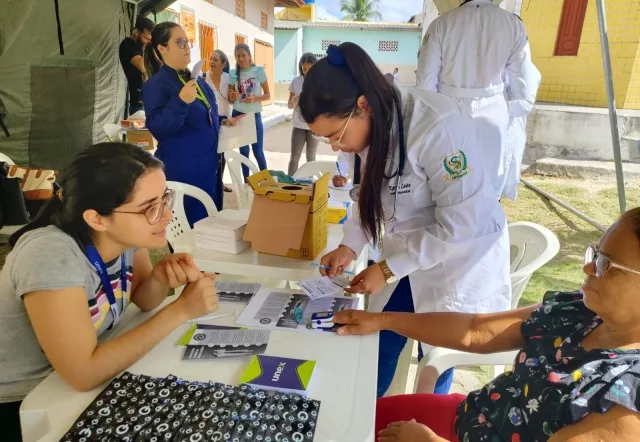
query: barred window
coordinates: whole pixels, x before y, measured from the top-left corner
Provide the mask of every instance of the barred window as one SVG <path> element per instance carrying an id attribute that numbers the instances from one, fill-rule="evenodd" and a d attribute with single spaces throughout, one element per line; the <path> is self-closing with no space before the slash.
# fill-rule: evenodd
<path id="1" fill-rule="evenodd" d="M 397 52 L 398 50 L 398 41 L 394 41 L 383 40 L 379 41 L 379 51 L 382 52 Z"/>
<path id="2" fill-rule="evenodd" d="M 235 15 L 243 19 L 245 18 L 246 2 L 245 0 L 235 0 Z"/>
<path id="3" fill-rule="evenodd" d="M 261 28 L 265 30 L 269 29 L 268 28 L 268 17 L 267 13 L 263 12 L 261 12 Z"/>
<path id="4" fill-rule="evenodd" d="M 325 57 L 327 55 L 325 54 L 314 54 L 318 60 Z"/>
<path id="5" fill-rule="evenodd" d="M 336 46 L 340 45 L 341 42 L 338 40 L 322 40 L 322 50 L 327 50 L 330 45 L 336 45 Z"/>

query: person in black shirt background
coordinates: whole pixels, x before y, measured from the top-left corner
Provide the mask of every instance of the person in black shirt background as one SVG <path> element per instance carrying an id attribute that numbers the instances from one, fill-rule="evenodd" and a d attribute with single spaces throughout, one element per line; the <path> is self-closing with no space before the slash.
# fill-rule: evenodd
<path id="1" fill-rule="evenodd" d="M 138 111 L 143 109 L 141 92 L 144 72 L 143 49 L 151 40 L 151 33 L 155 26 L 152 20 L 142 16 L 139 16 L 136 21 L 135 27 L 130 37 L 126 37 L 121 43 L 119 47 L 119 59 L 128 82 L 129 98 L 129 108 L 128 115 L 131 115 Z"/>

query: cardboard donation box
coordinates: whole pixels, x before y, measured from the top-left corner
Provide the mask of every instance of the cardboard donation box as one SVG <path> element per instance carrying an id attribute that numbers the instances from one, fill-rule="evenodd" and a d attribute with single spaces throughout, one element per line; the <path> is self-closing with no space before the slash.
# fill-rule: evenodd
<path id="1" fill-rule="evenodd" d="M 328 226 L 327 221 L 328 191 L 329 173 L 310 185 L 295 185 L 276 182 L 267 169 L 248 178 L 249 183 L 255 194 L 243 240 L 251 242 L 254 250 L 263 253 L 307 260 L 313 260 L 327 245 Z"/>
<path id="2" fill-rule="evenodd" d="M 151 133 L 148 129 L 131 129 L 126 131 L 126 142 L 133 145 L 137 146 L 145 150 L 151 150 L 155 149 L 155 142 L 153 137 Z"/>

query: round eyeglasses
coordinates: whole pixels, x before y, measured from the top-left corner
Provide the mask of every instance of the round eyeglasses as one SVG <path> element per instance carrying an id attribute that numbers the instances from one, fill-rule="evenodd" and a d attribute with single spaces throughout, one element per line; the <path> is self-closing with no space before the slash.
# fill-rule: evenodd
<path id="1" fill-rule="evenodd" d="M 592 244 L 588 244 L 585 253 L 584 261 L 585 265 L 592 263 L 595 263 L 595 278 L 602 278 L 610 268 L 616 268 L 628 272 L 640 275 L 640 271 L 612 262 L 608 257 L 600 253 L 598 247 Z"/>
<path id="2" fill-rule="evenodd" d="M 166 190 L 161 199 L 161 201 L 150 206 L 146 209 L 139 212 L 114 210 L 115 213 L 145 215 L 149 224 L 153 225 L 157 223 L 161 220 L 165 207 L 172 211 L 174 205 L 175 199 L 175 191 L 171 189 Z"/>

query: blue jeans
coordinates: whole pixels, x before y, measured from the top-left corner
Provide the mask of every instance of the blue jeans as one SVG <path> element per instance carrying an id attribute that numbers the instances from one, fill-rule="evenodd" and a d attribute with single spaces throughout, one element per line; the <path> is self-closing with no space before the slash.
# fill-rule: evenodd
<path id="1" fill-rule="evenodd" d="M 264 153 L 263 140 L 264 132 L 261 114 L 261 113 L 255 113 L 255 118 L 257 141 L 251 145 L 254 156 L 258 164 L 258 168 L 261 170 L 267 170 L 267 165 Z M 247 158 L 249 158 L 249 146 L 244 146 L 239 149 L 241 154 Z M 245 179 L 250 175 L 250 171 L 248 167 L 242 164 L 243 175 Z M 232 117 L 235 117 L 239 115 L 243 115 L 243 113 L 234 109 L 232 113 Z"/>
<path id="2" fill-rule="evenodd" d="M 398 362 L 399 357 L 407 341 L 407 338 L 394 332 L 387 330 L 380 331 L 379 340 L 378 375 L 377 388 L 377 397 L 380 398 L 385 394 L 392 382 Z M 397 286 L 383 310 L 386 312 L 415 312 L 409 278 L 405 277 L 400 280 Z M 437 381 L 434 391 L 435 394 L 448 394 L 453 378 L 453 369 L 449 369 L 440 375 Z M 423 356 L 421 346 L 418 346 L 418 360 L 421 360 Z"/>

